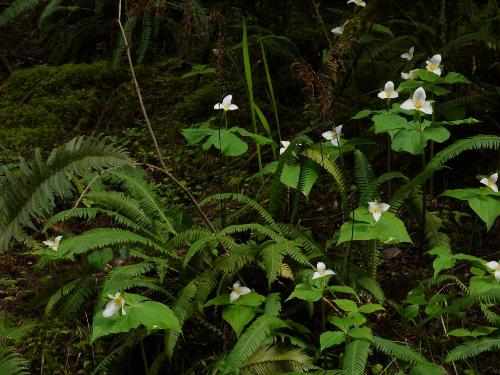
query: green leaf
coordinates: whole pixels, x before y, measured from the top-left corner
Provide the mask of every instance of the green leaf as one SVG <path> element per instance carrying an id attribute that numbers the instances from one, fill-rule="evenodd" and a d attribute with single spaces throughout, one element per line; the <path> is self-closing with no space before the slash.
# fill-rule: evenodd
<path id="1" fill-rule="evenodd" d="M 432 83 L 438 81 L 438 79 L 441 77 L 433 73 L 423 69 L 421 69 L 415 74 L 419 76 L 419 78 L 427 82 L 431 82 Z"/>
<path id="2" fill-rule="evenodd" d="M 348 344 L 345 350 L 344 354 L 342 358 L 342 367 L 345 375 L 364 375 L 367 361 L 370 350 L 370 343 L 362 340 L 355 340 Z"/>
<path id="3" fill-rule="evenodd" d="M 244 306 L 236 305 L 232 305 L 225 308 L 222 313 L 222 318 L 231 325 L 237 336 L 239 337 L 244 327 L 252 320 L 255 315 L 254 310 Z"/>
<path id="4" fill-rule="evenodd" d="M 205 123 L 204 125 L 199 128 L 191 128 L 183 129 L 182 128 L 181 133 L 191 145 L 196 144 L 200 142 L 205 138 L 209 136 L 210 136 L 216 132 L 216 130 L 211 128 L 208 128 L 208 123 Z"/>
<path id="5" fill-rule="evenodd" d="M 238 156 L 245 153 L 249 146 L 236 135 L 228 131 L 223 129 L 219 135 L 219 130 L 217 130 L 210 136 L 208 138 L 202 146 L 203 150 L 209 150 L 212 146 L 217 149 L 221 150 L 222 154 L 226 156 Z"/>
<path id="6" fill-rule="evenodd" d="M 252 291 L 252 292 L 245 295 L 243 295 L 237 300 L 237 304 L 246 306 L 255 307 L 259 306 L 264 302 L 266 298 L 263 296 L 254 291 Z"/>
<path id="7" fill-rule="evenodd" d="M 333 346 L 338 345 L 344 342 L 346 336 L 344 332 L 338 331 L 325 331 L 327 332 L 323 332 L 320 336 L 320 350 L 323 351 L 323 350 Z"/>
<path id="8" fill-rule="evenodd" d="M 350 317 L 345 317 L 331 316 L 328 321 L 340 329 L 345 333 L 347 334 L 347 333 L 350 329 L 350 328 L 354 326 L 354 318 Z"/>
<path id="9" fill-rule="evenodd" d="M 149 300 L 145 297 L 138 295 L 126 293 L 124 297 L 127 304 L 125 307 L 126 315 L 121 315 L 121 313 L 109 318 L 105 318 L 102 314 L 102 311 L 98 311 L 94 317 L 93 324 L 93 328 L 91 342 L 93 342 L 100 337 L 116 333 L 127 332 L 141 325 L 145 326 L 148 330 L 157 329 L 165 329 L 180 330 L 180 325 L 178 320 L 170 308 L 158 302 Z"/>
<path id="10" fill-rule="evenodd" d="M 214 306 L 229 305 L 230 303 L 230 299 L 229 294 L 222 294 L 212 299 L 205 303 L 204 307 Z"/>
<path id="11" fill-rule="evenodd" d="M 471 83 L 466 77 L 459 73 L 453 72 L 449 72 L 446 76 L 441 78 L 438 83 L 447 84 L 456 84 L 460 83 L 465 84 L 469 84 Z"/>
<path id="12" fill-rule="evenodd" d="M 357 327 L 350 330 L 349 329 L 348 335 L 351 337 L 361 339 L 367 339 L 369 340 L 373 337 L 372 332 L 370 328 L 366 327 Z"/>
<path id="13" fill-rule="evenodd" d="M 310 285 L 303 283 L 297 285 L 292 293 L 287 299 L 287 301 L 292 299 L 295 298 L 312 302 L 315 302 L 321 299 L 322 295 L 321 291 L 315 288 L 312 288 Z"/>
<path id="14" fill-rule="evenodd" d="M 348 294 L 357 295 L 356 291 L 352 288 L 348 286 L 333 285 L 326 288 L 325 290 L 333 292 L 345 293 Z"/>
<path id="15" fill-rule="evenodd" d="M 391 36 L 393 39 L 394 37 L 394 35 L 389 27 L 376 23 L 375 22 L 372 26 L 371 31 L 374 32 Z"/>
<path id="16" fill-rule="evenodd" d="M 496 198 L 491 196 L 484 196 L 480 197 L 474 198 L 468 201 L 469 205 L 478 215 L 485 223 L 488 231 L 492 228 L 493 224 L 498 216 L 500 215 L 500 198 Z"/>
<path id="17" fill-rule="evenodd" d="M 233 127 L 228 130 L 228 131 L 232 133 L 236 133 L 242 136 L 251 138 L 255 143 L 259 145 L 268 144 L 272 144 L 273 142 L 272 140 L 266 137 L 250 132 L 243 128 L 237 127 Z"/>
<path id="18" fill-rule="evenodd" d="M 280 178 L 280 181 L 287 186 L 288 186 L 295 189 L 298 187 L 300 176 L 300 171 L 301 169 L 300 164 L 291 165 L 289 164 L 284 164 Z"/>
<path id="19" fill-rule="evenodd" d="M 358 311 L 358 308 L 355 302 L 351 300 L 345 299 L 337 299 L 333 301 L 339 308 L 345 311 L 350 312 Z"/>
<path id="20" fill-rule="evenodd" d="M 448 332 L 448 336 L 449 335 L 457 337 L 476 337 L 488 335 L 498 329 L 495 327 L 490 327 L 480 326 L 471 331 L 467 329 L 462 328 L 451 330 L 453 331 Z"/>
<path id="21" fill-rule="evenodd" d="M 373 119 L 376 134 L 387 132 L 395 130 L 404 129 L 407 125 L 407 120 L 401 116 L 392 113 L 390 114 L 384 113 L 386 114 L 380 114 L 373 116 L 372 121 Z"/>
<path id="22" fill-rule="evenodd" d="M 378 311 L 385 310 L 385 308 L 379 304 L 365 304 L 359 308 L 359 312 L 363 313 L 368 314 Z"/>
<path id="23" fill-rule="evenodd" d="M 453 268 L 456 262 L 455 258 L 449 257 L 439 257 L 433 261 L 434 277 L 435 277 L 443 270 Z"/>
<path id="24" fill-rule="evenodd" d="M 371 114 L 376 112 L 377 111 L 367 110 L 366 109 L 359 112 L 354 116 L 353 115 L 352 119 L 361 119 L 369 117 Z"/>

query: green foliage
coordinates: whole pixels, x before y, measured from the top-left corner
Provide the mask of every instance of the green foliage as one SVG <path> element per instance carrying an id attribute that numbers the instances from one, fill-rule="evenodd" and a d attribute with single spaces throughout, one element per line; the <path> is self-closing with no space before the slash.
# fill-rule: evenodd
<path id="1" fill-rule="evenodd" d="M 496 351 L 500 350 L 500 337 L 492 337 L 490 338 L 484 338 L 471 340 L 464 343 L 451 350 L 447 356 L 446 359 L 447 362 L 454 362 L 476 356 L 484 352 L 489 351 Z"/>
<path id="2" fill-rule="evenodd" d="M 28 366 L 29 364 L 27 360 L 17 353 L 16 354 L 15 348 L 7 346 L 0 344 L 0 373 L 7 375 L 27 375 L 31 373 L 28 370 Z"/>
<path id="3" fill-rule="evenodd" d="M 365 373 L 365 369 L 370 351 L 370 343 L 365 341 L 359 340 L 354 340 L 346 346 L 346 347 L 342 361 L 342 367 L 344 374 L 349 375 L 362 375 Z"/>

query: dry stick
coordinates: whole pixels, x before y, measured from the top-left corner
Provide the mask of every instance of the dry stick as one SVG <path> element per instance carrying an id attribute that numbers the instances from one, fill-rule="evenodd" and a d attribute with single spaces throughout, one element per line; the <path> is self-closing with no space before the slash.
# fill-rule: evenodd
<path id="1" fill-rule="evenodd" d="M 123 39 L 127 58 L 135 90 L 141 109 L 142 114 L 145 120 L 148 131 L 153 142 L 156 153 L 160 161 L 162 168 L 158 168 L 161 170 L 177 185 L 185 192 L 193 203 L 207 225 L 214 234 L 218 233 L 216 229 L 212 223 L 202 210 L 198 202 L 186 186 L 173 175 L 168 169 L 163 158 L 154 132 L 149 119 L 142 97 L 139 84 L 136 77 L 131 56 L 129 43 L 125 31 L 121 22 L 121 6 L 122 8 L 121 0 L 119 0 L 118 15 L 117 23 L 118 23 Z"/>

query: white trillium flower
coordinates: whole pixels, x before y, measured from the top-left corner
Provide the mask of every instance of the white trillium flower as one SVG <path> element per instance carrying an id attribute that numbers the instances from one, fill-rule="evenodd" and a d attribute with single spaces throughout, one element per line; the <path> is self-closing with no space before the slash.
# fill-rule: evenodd
<path id="1" fill-rule="evenodd" d="M 232 101 L 232 95 L 228 95 L 223 98 L 222 103 L 218 103 L 214 105 L 214 109 L 219 110 L 224 110 L 225 112 L 230 111 L 237 110 L 238 108 L 236 105 L 231 103 Z"/>
<path id="2" fill-rule="evenodd" d="M 414 51 L 414 46 L 412 46 L 407 53 L 403 53 L 400 57 L 409 61 L 413 59 Z"/>
<path id="3" fill-rule="evenodd" d="M 312 278 L 313 280 L 315 279 L 323 277 L 327 275 L 334 275 L 336 274 L 333 270 L 327 269 L 325 263 L 321 262 L 319 262 L 317 263 L 316 272 L 315 271 Z"/>
<path id="4" fill-rule="evenodd" d="M 58 247 L 61 240 L 63 236 L 58 236 L 53 240 L 49 240 L 43 241 L 43 245 L 44 244 L 50 248 L 55 251 L 58 251 Z"/>
<path id="5" fill-rule="evenodd" d="M 379 221 L 383 213 L 387 211 L 390 207 L 391 206 L 385 203 L 380 203 L 376 201 L 372 202 L 368 202 L 369 207 L 368 209 L 370 213 L 372 213 L 375 223 Z"/>
<path id="6" fill-rule="evenodd" d="M 331 30 L 332 33 L 338 35 L 342 35 L 344 31 L 345 27 L 349 21 L 350 20 L 346 20 L 341 26 L 336 27 Z"/>
<path id="7" fill-rule="evenodd" d="M 498 180 L 498 173 L 495 173 L 493 174 L 487 178 L 482 178 L 479 182 L 487 186 L 493 190 L 493 191 L 498 192 L 498 187 L 496 183 Z"/>
<path id="8" fill-rule="evenodd" d="M 426 63 L 427 64 L 426 69 L 431 72 L 439 76 L 441 75 L 440 63 L 441 63 L 442 58 L 440 54 L 436 54 L 429 59 L 431 60 L 427 60 Z"/>
<path id="9" fill-rule="evenodd" d="M 358 6 L 365 7 L 366 5 L 365 1 L 359 0 L 349 0 L 347 3 L 347 4 L 352 3 L 356 4 Z"/>
<path id="10" fill-rule="evenodd" d="M 289 141 L 281 141 L 282 148 L 281 146 L 280 151 L 280 155 L 284 153 L 288 147 L 289 147 L 290 143 Z"/>
<path id="11" fill-rule="evenodd" d="M 121 308 L 122 315 L 126 315 L 126 312 L 124 308 L 125 302 L 125 300 L 120 292 L 118 292 L 114 295 L 108 294 L 108 297 L 112 300 L 107 303 L 105 310 L 103 311 L 103 315 L 106 319 L 107 318 L 111 317 L 117 314 L 120 310 Z"/>
<path id="12" fill-rule="evenodd" d="M 414 79 L 416 76 L 416 72 L 420 71 L 418 70 L 420 69 L 413 69 L 415 70 L 411 70 L 409 73 L 401 72 L 401 78 L 406 80 L 410 79 Z"/>
<path id="13" fill-rule="evenodd" d="M 328 131 L 323 133 L 322 135 L 326 140 L 330 140 L 332 144 L 336 147 L 339 147 L 339 144 L 340 138 L 342 134 L 342 129 L 343 125 L 338 125 L 340 126 L 335 127 L 333 131 Z"/>
<path id="14" fill-rule="evenodd" d="M 378 93 L 378 97 L 381 99 L 388 99 L 397 98 L 398 96 L 398 92 L 394 90 L 394 83 L 391 81 L 389 81 L 385 84 L 384 89 L 384 90 Z"/>
<path id="15" fill-rule="evenodd" d="M 419 86 L 415 91 L 412 98 L 407 100 L 400 105 L 401 109 L 410 110 L 417 110 L 429 115 L 433 113 L 433 109 L 430 102 L 425 100 L 426 98 L 426 94 L 423 88 Z"/>
<path id="16" fill-rule="evenodd" d="M 492 270 L 493 271 L 494 271 L 495 278 L 499 281 L 500 281 L 500 265 L 498 262 L 494 261 L 489 261 L 491 262 L 486 263 L 486 266 Z"/>
<path id="17" fill-rule="evenodd" d="M 240 282 L 237 282 L 233 284 L 232 291 L 230 294 L 230 301 L 231 303 L 235 301 L 241 297 L 239 296 L 245 295 L 251 292 L 250 288 L 244 286 L 240 286 Z"/>

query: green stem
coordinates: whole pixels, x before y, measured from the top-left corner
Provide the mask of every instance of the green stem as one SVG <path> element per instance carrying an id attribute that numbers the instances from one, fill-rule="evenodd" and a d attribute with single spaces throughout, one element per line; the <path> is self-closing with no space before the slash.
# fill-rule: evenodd
<path id="1" fill-rule="evenodd" d="M 372 262 L 371 267 L 371 274 L 372 278 L 376 278 L 377 273 L 378 261 L 378 256 L 377 251 L 378 253 L 377 244 L 377 240 L 372 240 L 373 244 L 372 254 L 371 261 Z"/>
<path id="2" fill-rule="evenodd" d="M 149 372 L 148 364 L 145 350 L 143 340 L 141 337 L 140 343 L 141 353 L 143 361 L 144 368 L 145 370 L 145 374 L 148 374 Z"/>
<path id="3" fill-rule="evenodd" d="M 422 206 L 421 229 L 421 234 L 420 253 L 423 254 L 425 243 L 425 233 L 426 217 L 425 219 L 426 211 L 426 185 L 425 180 L 422 186 Z M 420 114 L 419 113 L 418 119 L 420 126 L 421 133 L 420 131 L 422 154 L 422 171 L 425 169 L 426 165 L 425 142 L 423 136 L 423 132 Z"/>

